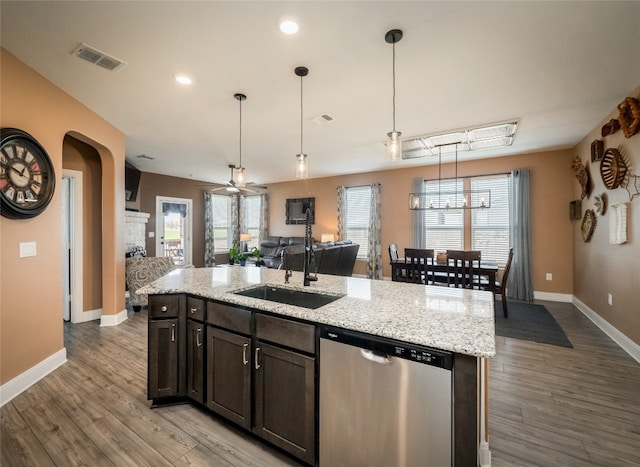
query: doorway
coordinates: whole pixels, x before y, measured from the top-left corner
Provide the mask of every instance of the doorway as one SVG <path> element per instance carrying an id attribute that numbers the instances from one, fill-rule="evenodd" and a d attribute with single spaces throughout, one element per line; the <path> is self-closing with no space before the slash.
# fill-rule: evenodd
<path id="1" fill-rule="evenodd" d="M 188 199 L 156 196 L 156 256 L 164 256 L 172 258 L 176 266 L 182 266 L 192 264 L 192 200 Z"/>
<path id="2" fill-rule="evenodd" d="M 83 274 L 82 270 L 83 258 L 83 246 L 82 227 L 83 223 L 82 212 L 82 180 L 83 172 L 74 170 L 63 169 L 62 180 L 62 241 L 63 261 L 62 265 L 63 289 L 62 295 L 63 299 L 63 320 L 78 323 L 83 321 Z"/>

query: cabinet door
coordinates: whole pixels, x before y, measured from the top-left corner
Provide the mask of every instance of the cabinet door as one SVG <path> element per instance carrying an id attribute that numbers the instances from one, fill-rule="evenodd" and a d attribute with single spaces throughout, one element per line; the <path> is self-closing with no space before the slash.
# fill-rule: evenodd
<path id="1" fill-rule="evenodd" d="M 148 398 L 153 399 L 180 395 L 179 372 L 179 320 L 175 319 L 149 320 L 148 337 Z"/>
<path id="2" fill-rule="evenodd" d="M 254 365 L 255 371 L 255 419 L 254 432 L 265 439 L 312 465 L 315 459 L 315 358 L 266 344 L 258 340 L 256 344 Z"/>
<path id="3" fill-rule="evenodd" d="M 205 325 L 196 321 L 187 320 L 187 347 L 186 351 L 187 355 L 187 396 L 200 403 L 204 403 L 204 357 Z"/>
<path id="4" fill-rule="evenodd" d="M 207 370 L 206 377 L 207 397 L 206 406 L 230 420 L 248 429 L 251 428 L 251 339 L 247 337 L 221 330 L 212 326 L 207 327 Z"/>

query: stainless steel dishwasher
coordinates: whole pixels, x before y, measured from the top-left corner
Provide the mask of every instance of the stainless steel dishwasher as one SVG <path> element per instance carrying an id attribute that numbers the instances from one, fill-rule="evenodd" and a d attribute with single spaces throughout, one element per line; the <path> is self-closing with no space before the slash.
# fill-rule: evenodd
<path id="1" fill-rule="evenodd" d="M 321 330 L 320 338 L 319 445 L 319 463 L 321 467 L 353 466 L 408 467 L 443 467 L 452 465 L 452 377 L 453 357 L 450 353 L 345 330 L 326 327 Z"/>

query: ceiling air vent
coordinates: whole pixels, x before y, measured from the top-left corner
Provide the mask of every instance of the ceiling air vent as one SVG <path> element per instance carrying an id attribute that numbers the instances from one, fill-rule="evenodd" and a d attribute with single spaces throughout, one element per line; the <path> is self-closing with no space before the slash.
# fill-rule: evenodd
<path id="1" fill-rule="evenodd" d="M 324 114 L 315 117 L 311 119 L 313 123 L 320 125 L 326 123 L 333 121 L 333 117 L 329 116 L 331 115 Z"/>
<path id="2" fill-rule="evenodd" d="M 74 55 L 84 60 L 111 71 L 115 71 L 127 65 L 127 63 L 86 44 L 82 43 L 73 52 Z"/>

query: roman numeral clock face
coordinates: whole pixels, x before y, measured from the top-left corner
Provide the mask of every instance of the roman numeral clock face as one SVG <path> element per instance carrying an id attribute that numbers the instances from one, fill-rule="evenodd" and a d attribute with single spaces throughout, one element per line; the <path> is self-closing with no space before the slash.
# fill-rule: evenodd
<path id="1" fill-rule="evenodd" d="M 55 176 L 53 164 L 45 150 L 32 136 L 21 130 L 10 128 L 2 128 L 1 132 L 0 145 L 0 200 L 1 214 L 6 217 L 14 219 L 25 219 L 37 216 L 45 210 L 53 196 L 55 184 Z"/>

